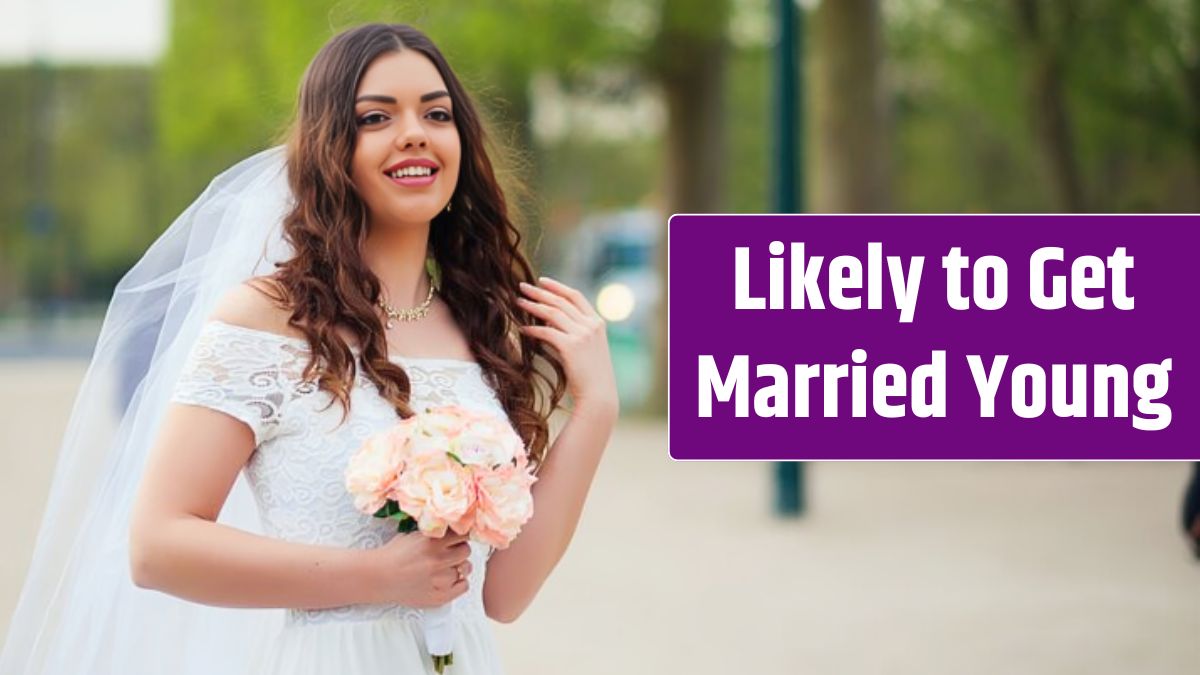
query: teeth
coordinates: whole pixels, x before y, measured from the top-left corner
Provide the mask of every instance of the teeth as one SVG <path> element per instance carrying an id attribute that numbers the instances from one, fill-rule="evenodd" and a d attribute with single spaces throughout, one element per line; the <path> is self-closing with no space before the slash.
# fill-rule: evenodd
<path id="1" fill-rule="evenodd" d="M 425 166 L 411 166 L 400 169 L 389 174 L 392 178 L 397 178 L 413 176 L 428 176 L 432 174 L 433 170 L 431 167 Z"/>

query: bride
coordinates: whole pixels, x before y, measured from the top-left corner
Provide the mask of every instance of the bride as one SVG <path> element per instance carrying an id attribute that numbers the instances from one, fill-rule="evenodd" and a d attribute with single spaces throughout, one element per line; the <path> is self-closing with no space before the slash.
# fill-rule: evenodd
<path id="1" fill-rule="evenodd" d="M 422 610 L 453 602 L 456 620 L 453 675 L 502 673 L 488 621 L 513 622 L 526 609 L 568 546 L 618 411 L 604 324 L 581 293 L 553 280 L 533 277 L 486 153 L 480 118 L 456 77 L 430 39 L 409 26 L 370 24 L 340 33 L 319 50 L 303 77 L 294 127 L 284 154 L 270 149 L 228 170 L 181 216 L 118 286 L 67 433 L 31 568 L 0 662 L 1 674 L 210 673 L 390 675 L 433 672 L 421 630 Z M 342 484 L 345 464 L 366 437 L 425 407 L 445 402 L 493 412 L 510 420 L 538 466 L 534 515 L 509 548 L 499 551 L 452 533 L 441 539 L 395 534 L 394 524 L 360 515 Z M 129 407 L 115 425 L 102 396 L 132 345 L 152 335 L 152 362 Z M 551 447 L 547 416 L 568 393 L 574 404 Z"/>

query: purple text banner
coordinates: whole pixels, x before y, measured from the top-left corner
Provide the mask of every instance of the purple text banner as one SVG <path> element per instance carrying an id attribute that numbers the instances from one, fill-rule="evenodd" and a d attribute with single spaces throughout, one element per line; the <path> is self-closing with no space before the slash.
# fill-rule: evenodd
<path id="1" fill-rule="evenodd" d="M 1197 293 L 1200 288 L 1200 216 L 1182 215 L 675 215 L 669 221 L 669 445 L 672 458 L 701 460 L 932 459 L 1200 459 Z"/>

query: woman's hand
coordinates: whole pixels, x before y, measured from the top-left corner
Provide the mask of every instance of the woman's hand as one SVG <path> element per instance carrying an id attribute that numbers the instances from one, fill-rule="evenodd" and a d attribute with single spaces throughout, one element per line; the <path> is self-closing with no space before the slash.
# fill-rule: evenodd
<path id="1" fill-rule="evenodd" d="M 616 413 L 618 405 L 617 388 L 607 341 L 606 324 L 580 291 L 547 277 L 541 277 L 537 286 L 521 282 L 521 290 L 529 297 L 517 299 L 520 306 L 545 322 L 545 326 L 533 325 L 521 326 L 522 333 L 550 344 L 561 356 L 567 377 L 568 389 L 577 410 L 583 408 Z"/>
<path id="2" fill-rule="evenodd" d="M 380 592 L 379 603 L 391 603 L 420 608 L 429 608 L 444 605 L 468 590 L 468 579 L 471 573 L 470 550 L 466 535 L 458 535 L 449 530 L 443 538 L 429 538 L 417 532 L 397 535 L 382 546 L 368 551 Z"/>

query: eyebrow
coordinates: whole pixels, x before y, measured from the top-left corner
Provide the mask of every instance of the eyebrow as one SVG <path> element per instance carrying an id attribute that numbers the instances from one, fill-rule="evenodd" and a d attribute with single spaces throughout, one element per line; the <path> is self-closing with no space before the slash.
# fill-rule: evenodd
<path id="1" fill-rule="evenodd" d="M 355 103 L 367 101 L 391 104 L 396 104 L 397 100 L 393 97 L 384 95 L 372 94 L 366 94 L 356 98 Z M 420 98 L 420 102 L 423 103 L 440 98 L 451 96 L 446 90 L 438 90 L 423 94 Z"/>

